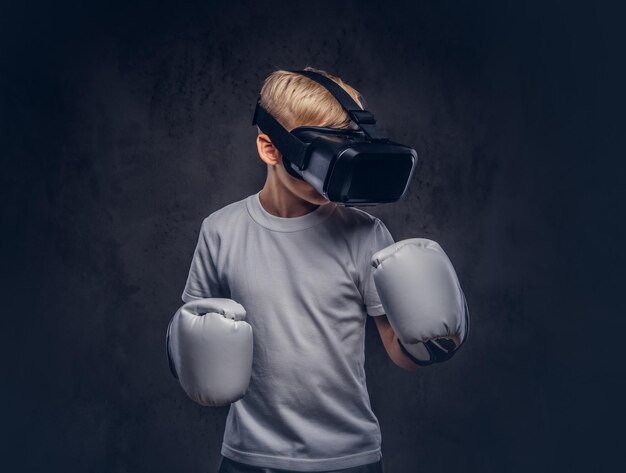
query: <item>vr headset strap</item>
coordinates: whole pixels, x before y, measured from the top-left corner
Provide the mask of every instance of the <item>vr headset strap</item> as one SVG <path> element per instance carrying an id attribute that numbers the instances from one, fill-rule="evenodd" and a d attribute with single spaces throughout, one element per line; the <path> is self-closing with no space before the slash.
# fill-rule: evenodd
<path id="1" fill-rule="evenodd" d="M 269 135 L 273 143 L 285 157 L 302 171 L 306 166 L 307 150 L 308 146 L 289 132 L 270 114 L 261 106 L 259 96 L 253 118 L 252 125 L 258 125 L 263 132 Z M 351 118 L 372 140 L 381 141 L 388 141 L 387 135 L 377 127 L 374 115 L 370 112 L 361 108 L 344 89 L 335 82 L 321 74 L 312 71 L 294 70 L 293 72 L 303 75 L 325 87 L 343 107 Z"/>
<path id="2" fill-rule="evenodd" d="M 259 96 L 253 118 L 252 125 L 258 125 L 261 130 L 270 136 L 272 142 L 287 159 L 294 164 L 301 170 L 306 166 L 306 155 L 307 145 L 290 133 L 270 114 L 260 105 L 260 98 Z"/>
<path id="3" fill-rule="evenodd" d="M 321 74 L 312 71 L 298 70 L 292 70 L 291 72 L 297 73 L 317 82 L 328 90 L 346 111 L 352 120 L 373 140 L 388 140 L 387 135 L 376 126 L 376 120 L 374 116 L 371 112 L 360 108 L 360 107 L 345 90 L 334 81 Z"/>

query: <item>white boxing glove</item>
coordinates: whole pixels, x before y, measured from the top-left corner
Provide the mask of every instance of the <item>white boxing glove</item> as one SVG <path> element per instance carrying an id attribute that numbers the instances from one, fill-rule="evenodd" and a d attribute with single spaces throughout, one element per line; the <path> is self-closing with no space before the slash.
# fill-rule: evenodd
<path id="1" fill-rule="evenodd" d="M 469 330 L 469 313 L 464 295 L 451 262 L 439 244 L 431 240 L 419 238 L 414 238 L 397 242 L 373 254 L 371 261 L 375 285 L 382 304 L 391 326 L 396 334 L 403 352 L 416 364 L 423 366 L 448 360 L 454 355 L 466 338 Z"/>
<path id="2" fill-rule="evenodd" d="M 218 298 L 207 298 L 191 301 L 180 307 L 169 323 L 166 339 L 167 353 L 171 371 L 178 379 L 183 389 L 192 400 L 203 406 L 222 406 L 235 402 L 243 397 L 248 387 L 251 375 L 253 348 L 253 340 L 252 327 L 245 321 L 246 311 L 240 304 L 230 299 Z"/>

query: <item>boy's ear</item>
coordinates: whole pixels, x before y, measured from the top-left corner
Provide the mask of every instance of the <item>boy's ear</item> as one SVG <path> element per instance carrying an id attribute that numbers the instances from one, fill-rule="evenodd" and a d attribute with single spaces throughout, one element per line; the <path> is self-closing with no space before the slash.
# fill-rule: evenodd
<path id="1" fill-rule="evenodd" d="M 261 133 L 256 138 L 257 143 L 257 147 L 260 158 L 268 165 L 273 166 L 280 162 L 280 153 L 276 147 L 272 143 L 268 135 Z"/>

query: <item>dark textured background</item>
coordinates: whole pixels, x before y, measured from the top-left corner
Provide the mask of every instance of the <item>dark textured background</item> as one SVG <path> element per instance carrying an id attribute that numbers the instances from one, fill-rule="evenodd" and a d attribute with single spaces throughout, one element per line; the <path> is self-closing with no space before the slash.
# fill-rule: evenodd
<path id="1" fill-rule="evenodd" d="M 2 470 L 8 471 L 127 472 L 209 472 L 216 468 L 227 408 L 201 408 L 188 399 L 168 371 L 164 351 L 165 325 L 178 306 L 202 219 L 212 211 L 259 190 L 266 172 L 256 154 L 251 116 L 262 79 L 276 68 L 318 67 L 338 75 L 362 92 L 383 127 L 398 141 L 413 144 L 422 159 L 404 201 L 368 210 L 385 221 L 396 240 L 420 235 L 440 241 L 457 268 L 472 311 L 472 333 L 463 353 L 448 364 L 411 374 L 396 368 L 387 358 L 372 323 L 368 324 L 366 369 L 373 407 L 381 423 L 386 472 L 450 472 L 609 471 L 623 455 L 624 390 L 623 213 L 623 58 L 621 12 L 601 3 L 553 2 L 256 2 L 166 4 L 144 1 L 131 6 L 109 2 L 3 2 L 0 12 L 0 130 L 3 254 Z"/>

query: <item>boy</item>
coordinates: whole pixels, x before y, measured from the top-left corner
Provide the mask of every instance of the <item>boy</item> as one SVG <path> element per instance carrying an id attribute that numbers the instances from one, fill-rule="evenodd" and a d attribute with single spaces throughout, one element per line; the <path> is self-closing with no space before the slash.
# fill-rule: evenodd
<path id="1" fill-rule="evenodd" d="M 244 398 L 232 404 L 227 418 L 222 448 L 221 473 L 291 471 L 328 472 L 383 472 L 380 425 L 370 406 L 364 371 L 364 341 L 366 316 L 373 316 L 387 352 L 395 364 L 412 372 L 418 366 L 403 354 L 384 312 L 372 278 L 371 255 L 395 242 L 382 221 L 361 210 L 337 205 L 325 199 L 310 184 L 290 176 L 284 167 L 281 155 L 268 136 L 260 131 L 256 140 L 259 157 L 267 166 L 267 180 L 260 191 L 214 212 L 204 220 L 182 298 L 184 302 L 206 298 L 231 298 L 243 306 L 254 334 L 252 376 Z M 315 81 L 295 73 L 277 70 L 265 79 L 261 92 L 261 105 L 288 130 L 304 125 L 344 128 L 351 126 L 350 117 L 332 95 Z M 338 78 L 318 69 L 306 67 L 335 81 L 362 106 L 358 92 Z"/>

